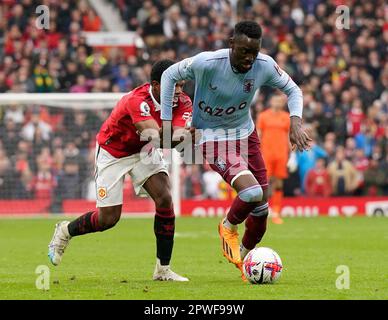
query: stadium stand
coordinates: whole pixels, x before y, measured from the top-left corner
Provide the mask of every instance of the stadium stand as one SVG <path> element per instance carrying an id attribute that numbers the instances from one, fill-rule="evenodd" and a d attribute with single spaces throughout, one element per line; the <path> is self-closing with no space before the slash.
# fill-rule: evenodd
<path id="1" fill-rule="evenodd" d="M 274 57 L 281 68 L 287 71 L 304 92 L 304 118 L 315 140 L 316 157 L 310 160 L 308 169 L 304 155 L 296 155 L 296 165 L 290 166 L 290 176 L 285 185 L 287 195 L 311 194 L 310 190 L 304 190 L 304 180 L 310 169 L 315 171 L 317 158 L 324 158 L 323 167 L 332 179 L 331 195 L 388 195 L 388 35 L 387 8 L 383 0 L 371 2 L 351 0 L 352 10 L 349 30 L 335 28 L 336 13 L 335 8 L 341 1 L 291 1 L 162 0 L 158 1 L 110 0 L 111 4 L 118 8 L 128 30 L 136 32 L 144 39 L 146 47 L 131 54 L 121 51 L 107 53 L 87 45 L 81 31 L 100 31 L 103 27 L 101 18 L 96 15 L 87 1 L 50 1 L 50 26 L 48 30 L 35 28 L 35 0 L 3 0 L 0 5 L 0 92 L 126 92 L 148 80 L 151 64 L 159 58 L 183 59 L 205 50 L 216 50 L 228 46 L 228 40 L 235 22 L 241 19 L 254 19 L 262 25 L 264 32 L 262 52 Z M 56 211 L 62 199 L 87 198 L 93 170 L 93 156 L 96 133 L 109 111 L 81 111 L 49 109 L 38 105 L 26 106 L 10 105 L 0 109 L 0 199 L 51 199 L 51 211 Z M 189 168 L 182 166 L 182 194 L 188 198 L 214 198 L 214 189 L 210 192 L 204 181 L 208 168 L 201 166 Z M 253 117 L 257 116 L 265 107 L 272 90 L 267 89 L 262 91 L 251 108 Z M 219 186 L 219 198 L 225 198 L 225 186 Z M 188 82 L 185 90 L 192 95 L 193 86 Z"/>

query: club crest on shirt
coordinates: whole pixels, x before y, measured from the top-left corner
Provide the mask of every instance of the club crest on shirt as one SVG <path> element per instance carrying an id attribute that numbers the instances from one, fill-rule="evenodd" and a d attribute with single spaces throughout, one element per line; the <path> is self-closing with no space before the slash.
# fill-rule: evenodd
<path id="1" fill-rule="evenodd" d="M 98 196 L 102 201 L 105 197 L 106 199 L 107 193 L 107 189 L 104 187 L 99 187 L 97 192 L 98 194 Z"/>
<path id="2" fill-rule="evenodd" d="M 243 87 L 243 91 L 247 93 L 249 93 L 253 90 L 254 86 L 254 79 L 246 79 L 244 82 Z"/>
<path id="3" fill-rule="evenodd" d="M 220 171 L 225 171 L 226 167 L 226 163 L 222 158 L 218 157 L 215 161 L 215 164 Z"/>
<path id="4" fill-rule="evenodd" d="M 150 116 L 150 109 L 149 105 L 145 102 L 143 101 L 140 105 L 141 116 Z"/>

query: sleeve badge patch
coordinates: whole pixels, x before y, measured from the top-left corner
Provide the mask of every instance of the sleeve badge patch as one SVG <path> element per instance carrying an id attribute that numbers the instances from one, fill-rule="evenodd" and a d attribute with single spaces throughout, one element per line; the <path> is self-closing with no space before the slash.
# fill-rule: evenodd
<path id="1" fill-rule="evenodd" d="M 104 187 L 99 187 L 97 192 L 98 194 L 98 196 L 102 201 L 105 197 L 106 199 L 107 193 L 107 189 Z"/>
<path id="2" fill-rule="evenodd" d="M 150 112 L 150 108 L 148 104 L 146 102 L 142 102 L 140 105 L 141 116 L 151 116 Z"/>

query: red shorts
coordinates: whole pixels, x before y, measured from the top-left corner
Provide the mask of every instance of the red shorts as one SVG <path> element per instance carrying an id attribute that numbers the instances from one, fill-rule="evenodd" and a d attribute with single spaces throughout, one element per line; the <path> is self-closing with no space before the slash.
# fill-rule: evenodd
<path id="1" fill-rule="evenodd" d="M 201 145 L 203 155 L 213 170 L 219 173 L 226 182 L 231 185 L 233 178 L 241 172 L 248 169 L 254 176 L 263 189 L 268 188 L 267 172 L 263 158 L 260 149 L 260 142 L 256 131 L 255 129 L 248 138 L 234 141 L 209 141 Z"/>

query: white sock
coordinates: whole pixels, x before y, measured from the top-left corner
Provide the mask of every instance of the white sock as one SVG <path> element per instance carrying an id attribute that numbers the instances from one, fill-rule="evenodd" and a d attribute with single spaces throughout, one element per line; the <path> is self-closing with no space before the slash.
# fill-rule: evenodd
<path id="1" fill-rule="evenodd" d="M 161 265 L 160 259 L 158 257 L 157 259 L 157 269 L 160 270 L 166 270 L 170 268 L 170 266 L 168 265 Z"/>
<path id="2" fill-rule="evenodd" d="M 240 255 L 242 260 L 244 259 L 247 254 L 248 254 L 250 250 L 244 247 L 242 243 L 240 246 Z"/>
<path id="3" fill-rule="evenodd" d="M 223 224 L 225 227 L 233 231 L 237 231 L 238 227 L 238 225 L 231 224 L 228 220 L 229 219 L 225 218 Z"/>

